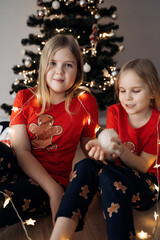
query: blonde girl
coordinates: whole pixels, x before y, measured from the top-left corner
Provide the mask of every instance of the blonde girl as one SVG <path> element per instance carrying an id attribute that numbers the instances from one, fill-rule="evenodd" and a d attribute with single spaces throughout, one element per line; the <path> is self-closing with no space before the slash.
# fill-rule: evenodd
<path id="1" fill-rule="evenodd" d="M 70 35 L 55 35 L 46 43 L 43 49 L 40 61 L 38 81 L 38 88 L 20 90 L 15 99 L 11 116 L 10 123 L 11 132 L 10 134 L 11 148 L 1 143 L 0 148 L 1 167 L 0 176 L 0 191 L 9 194 L 19 214 L 23 220 L 36 217 L 43 214 L 51 211 L 53 222 L 63 194 L 69 182 L 73 159 L 79 142 L 82 149 L 87 157 L 87 152 L 84 145 L 91 139 L 95 137 L 95 129 L 98 122 L 98 112 L 96 100 L 89 92 L 83 91 L 80 85 L 83 80 L 83 63 L 80 49 L 76 40 Z M 13 224 L 19 220 L 16 215 L 12 206 L 0 209 L 0 227 Z M 1 200 L 4 201 L 6 195 L 0 194 Z"/>
<path id="2" fill-rule="evenodd" d="M 86 171 L 94 166 L 95 174 L 101 169 L 98 179 L 98 184 L 100 188 L 102 203 L 107 225 L 108 240 L 126 240 L 135 239 L 135 232 L 132 208 L 143 210 L 149 209 L 159 199 L 159 195 L 157 191 L 160 179 L 156 166 L 160 164 L 159 140 L 160 128 L 160 114 L 159 110 L 160 88 L 160 80 L 155 67 L 151 61 L 147 59 L 134 59 L 123 66 L 120 71 L 115 86 L 119 102 L 109 107 L 107 111 L 107 128 L 114 129 L 119 136 L 112 138 L 112 148 L 110 152 L 101 148 L 99 139 L 92 140 L 87 143 L 86 148 L 89 152 L 89 156 L 98 160 L 100 159 L 101 163 L 93 161 L 88 163 L 89 166 Z M 81 221 L 79 219 L 76 223 L 71 214 L 62 214 L 65 212 L 64 207 L 66 202 L 67 196 L 69 196 L 71 191 L 74 192 L 80 184 L 78 178 L 74 178 L 74 184 L 72 188 L 69 185 L 63 198 L 57 216 L 56 226 L 51 236 L 51 240 L 67 239 L 71 239 L 75 230 Z M 67 203 L 71 213 L 73 209 L 74 203 Z M 88 185 L 88 190 L 92 189 L 92 185 Z M 88 203 L 86 200 L 86 212 L 88 208 Z M 81 205 L 77 205 L 77 209 L 81 209 Z M 82 173 L 86 170 L 81 170 Z M 96 183 L 94 188 L 97 188 Z M 117 160 L 115 164 L 115 159 Z"/>

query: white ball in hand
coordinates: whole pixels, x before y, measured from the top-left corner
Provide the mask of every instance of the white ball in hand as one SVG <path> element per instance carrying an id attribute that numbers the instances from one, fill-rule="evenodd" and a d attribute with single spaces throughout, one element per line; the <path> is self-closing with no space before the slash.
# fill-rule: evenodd
<path id="1" fill-rule="evenodd" d="M 118 135 L 114 129 L 104 129 L 98 136 L 98 138 L 100 142 L 101 146 L 105 153 L 106 152 L 110 152 L 111 154 L 116 153 L 114 154 L 119 154 L 119 151 L 118 150 L 114 150 L 113 147 L 113 145 L 117 144 L 119 144 L 114 141 L 111 140 L 114 138 L 118 138 Z"/>

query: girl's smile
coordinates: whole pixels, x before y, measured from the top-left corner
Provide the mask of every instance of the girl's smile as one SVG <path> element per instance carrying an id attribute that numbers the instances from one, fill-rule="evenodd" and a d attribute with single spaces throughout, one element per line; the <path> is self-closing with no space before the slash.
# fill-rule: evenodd
<path id="1" fill-rule="evenodd" d="M 77 73 L 77 60 L 67 47 L 57 51 L 51 58 L 49 69 L 46 76 L 47 85 L 49 86 L 51 95 L 51 103 L 56 104 L 64 100 L 65 100 L 65 94 L 67 90 L 71 88 L 74 83 L 76 79 Z"/>
<path id="2" fill-rule="evenodd" d="M 128 70 L 123 73 L 122 73 L 120 78 L 119 81 L 119 99 L 122 105 L 128 114 L 128 118 L 130 122 L 133 125 L 138 127 L 144 124 L 144 119 L 146 119 L 146 114 L 148 117 L 148 112 L 152 112 L 150 110 L 150 101 L 151 103 L 152 94 L 149 87 L 135 72 L 131 70 Z"/>

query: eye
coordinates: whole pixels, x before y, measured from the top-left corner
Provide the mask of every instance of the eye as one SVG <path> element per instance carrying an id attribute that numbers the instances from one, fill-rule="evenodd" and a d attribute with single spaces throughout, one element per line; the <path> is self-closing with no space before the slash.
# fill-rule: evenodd
<path id="1" fill-rule="evenodd" d="M 141 91 L 139 90 L 133 90 L 133 93 L 139 93 Z"/>
<path id="2" fill-rule="evenodd" d="M 51 61 L 50 65 L 54 66 L 56 64 L 55 61 Z"/>
<path id="3" fill-rule="evenodd" d="M 68 63 L 66 63 L 65 66 L 68 67 L 72 68 L 72 64 Z"/>
<path id="4" fill-rule="evenodd" d="M 125 93 L 125 90 L 123 89 L 119 89 L 119 93 Z"/>

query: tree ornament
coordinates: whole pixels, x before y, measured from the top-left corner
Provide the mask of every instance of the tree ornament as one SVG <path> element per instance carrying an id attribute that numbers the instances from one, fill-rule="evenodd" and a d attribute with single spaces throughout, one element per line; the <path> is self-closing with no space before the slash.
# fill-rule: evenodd
<path id="1" fill-rule="evenodd" d="M 21 82 L 17 79 L 16 78 L 13 84 L 15 85 L 15 86 L 19 84 Z"/>
<path id="2" fill-rule="evenodd" d="M 98 42 L 99 38 L 98 35 L 98 31 L 99 29 L 97 24 L 93 24 L 92 28 L 92 32 L 90 36 L 89 36 L 91 44 L 92 50 L 92 56 L 96 56 L 96 49 Z"/>
<path id="3" fill-rule="evenodd" d="M 39 18 L 43 18 L 44 16 L 44 10 L 40 9 L 42 10 L 37 10 L 37 14 Z"/>
<path id="4" fill-rule="evenodd" d="M 44 14 L 45 16 L 49 16 L 50 12 L 50 10 L 46 8 L 44 10 Z"/>
<path id="5" fill-rule="evenodd" d="M 118 73 L 117 70 L 113 70 L 112 72 L 111 70 L 111 75 L 114 77 L 116 77 Z"/>
<path id="6" fill-rule="evenodd" d="M 98 14 L 97 14 L 94 16 L 96 20 L 98 20 L 102 17 Z"/>
<path id="7" fill-rule="evenodd" d="M 28 68 L 30 68 L 32 65 L 32 63 L 30 59 L 26 59 L 24 63 L 24 65 Z"/>
<path id="8" fill-rule="evenodd" d="M 120 45 L 119 48 L 119 50 L 121 53 L 124 49 L 124 45 Z"/>
<path id="9" fill-rule="evenodd" d="M 87 5 L 85 0 L 80 0 L 80 6 L 82 7 L 86 7 L 86 5 Z"/>
<path id="10" fill-rule="evenodd" d="M 52 2 L 52 6 L 54 10 L 55 9 L 56 10 L 60 8 L 60 4 L 59 1 L 56 0 Z"/>
<path id="11" fill-rule="evenodd" d="M 107 77 L 109 75 L 109 71 L 105 68 L 101 71 L 103 71 L 103 76 Z"/>
<path id="12" fill-rule="evenodd" d="M 91 70 L 91 66 L 86 62 L 83 66 L 83 71 L 87 73 L 88 72 Z"/>
<path id="13" fill-rule="evenodd" d="M 116 13 L 113 13 L 111 16 L 113 20 L 116 20 L 117 18 L 118 17 Z"/>

